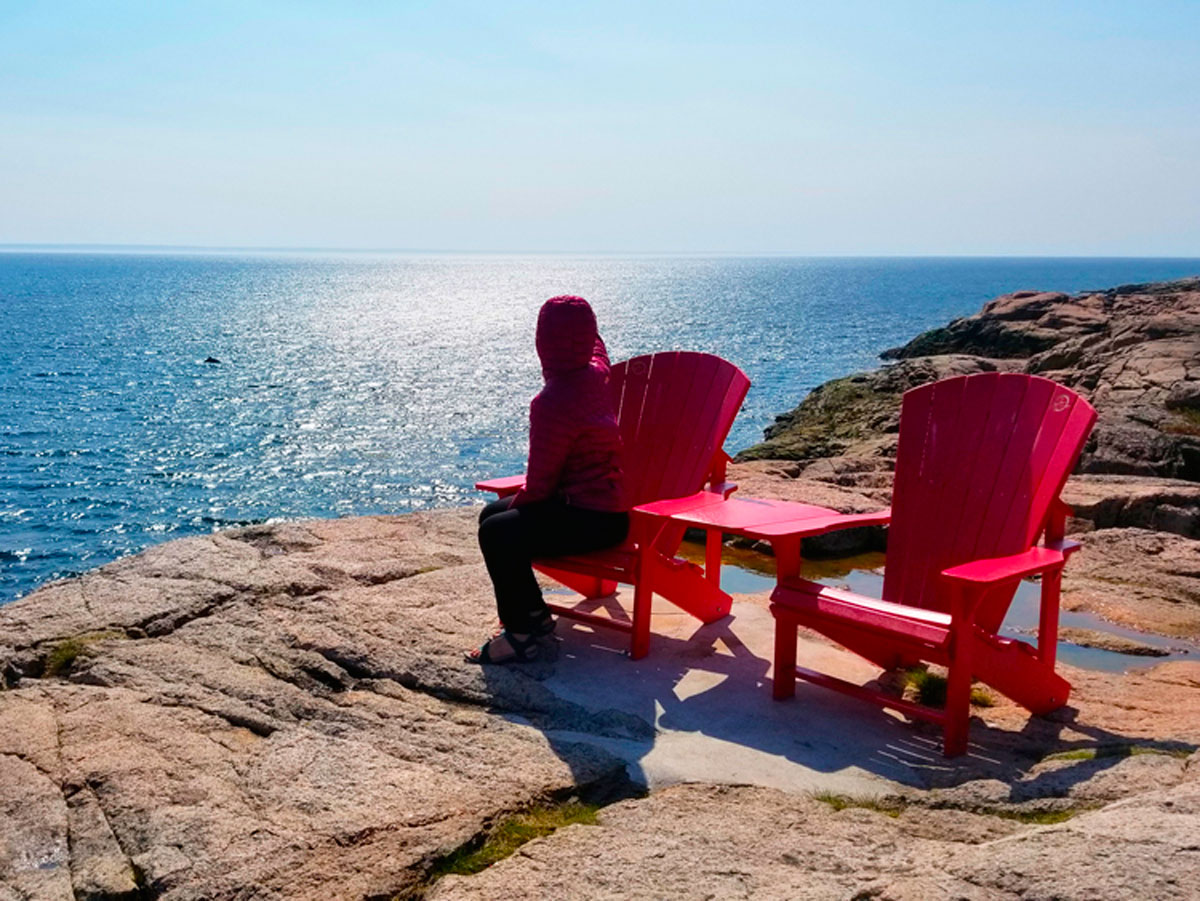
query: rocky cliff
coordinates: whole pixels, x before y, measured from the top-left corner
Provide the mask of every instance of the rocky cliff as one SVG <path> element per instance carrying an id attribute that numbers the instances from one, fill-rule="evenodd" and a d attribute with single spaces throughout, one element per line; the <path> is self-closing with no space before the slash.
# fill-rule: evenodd
<path id="1" fill-rule="evenodd" d="M 742 459 L 810 459 L 831 457 L 887 455 L 894 450 L 900 395 L 909 388 L 939 378 L 982 371 L 1013 370 L 1045 376 L 1081 392 L 1098 408 L 1099 420 L 1081 461 L 1080 473 L 1150 476 L 1200 482 L 1200 278 L 1167 283 L 1129 286 L 1073 296 L 1057 293 L 1019 292 L 987 302 L 980 313 L 920 335 L 902 347 L 883 352 L 884 358 L 898 361 L 878 371 L 836 380 L 816 388 L 793 412 L 782 415 L 766 433 L 766 441 L 741 453 Z"/>
<path id="2" fill-rule="evenodd" d="M 1167 283 L 1127 286 L 1076 295 L 1022 291 L 987 302 L 979 313 L 925 333 L 882 355 L 893 363 L 821 385 L 766 431 L 764 442 L 742 452 L 736 478 L 751 485 L 791 479 L 790 497 L 824 497 L 818 502 L 858 511 L 889 502 L 902 392 L 935 379 L 986 371 L 1020 371 L 1044 376 L 1079 391 L 1095 405 L 1099 419 L 1064 496 L 1074 509 L 1073 533 L 1091 533 L 1085 545 L 1095 552 L 1081 554 L 1067 570 L 1065 604 L 1070 609 L 1086 609 L 1123 623 L 1179 636 L 1200 634 L 1200 277 Z"/>

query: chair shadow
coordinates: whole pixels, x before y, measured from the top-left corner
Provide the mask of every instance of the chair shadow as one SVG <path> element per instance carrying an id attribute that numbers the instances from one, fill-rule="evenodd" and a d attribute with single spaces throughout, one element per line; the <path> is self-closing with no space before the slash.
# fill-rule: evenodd
<path id="1" fill-rule="evenodd" d="M 1189 745 L 1130 737 L 1080 722 L 1077 709 L 1066 707 L 1045 718 L 1031 717 L 1019 732 L 991 726 L 977 716 L 972 717 L 968 754 L 950 759 L 942 757 L 940 728 L 924 723 L 911 723 L 879 707 L 800 681 L 794 699 L 780 702 L 771 699 L 770 660 L 758 655 L 733 631 L 739 615 L 771 617 L 766 610 L 742 603 L 729 618 L 696 628 L 687 638 L 653 635 L 651 654 L 638 662 L 627 659 L 625 635 L 560 619 L 558 637 L 544 644 L 546 660 L 528 667 L 483 668 L 485 681 L 499 696 L 512 694 L 514 680 L 534 680 L 570 706 L 588 711 L 590 717 L 514 716 L 539 728 L 560 757 L 575 769 L 582 759 L 579 744 L 598 746 L 625 759 L 631 781 L 645 785 L 661 778 L 662 765 L 646 760 L 665 735 L 708 740 L 682 751 L 690 758 L 677 769 L 681 779 L 778 785 L 816 784 L 814 775 L 850 777 L 857 770 L 911 789 L 947 788 L 977 779 L 999 780 L 1009 787 L 1010 801 L 1062 795 L 1123 759 L 1121 753 L 1104 753 L 1034 773 L 1037 766 L 1053 754 L 1088 748 L 1195 750 Z M 620 615 L 615 598 L 591 603 Z M 1067 729 L 1088 736 L 1084 742 L 1062 736 Z M 630 721 L 642 721 L 644 730 L 625 728 Z M 513 712 L 512 705 L 500 704 L 497 709 Z"/>

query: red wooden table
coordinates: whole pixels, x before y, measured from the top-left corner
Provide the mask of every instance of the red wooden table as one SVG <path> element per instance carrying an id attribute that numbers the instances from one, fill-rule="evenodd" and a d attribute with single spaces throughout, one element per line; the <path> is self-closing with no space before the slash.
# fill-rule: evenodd
<path id="1" fill-rule="evenodd" d="M 706 532 L 705 574 L 709 580 L 718 584 L 723 534 L 732 534 L 769 541 L 775 554 L 778 578 L 798 576 L 800 567 L 800 544 L 804 537 L 825 532 L 833 522 L 843 523 L 848 516 L 828 508 L 788 501 L 736 496 L 727 499 L 718 494 L 704 491 L 686 497 L 654 502 L 635 507 L 635 516 L 645 517 L 663 529 L 670 525 L 702 529 Z M 852 517 L 865 526 L 887 523 L 887 512 Z"/>

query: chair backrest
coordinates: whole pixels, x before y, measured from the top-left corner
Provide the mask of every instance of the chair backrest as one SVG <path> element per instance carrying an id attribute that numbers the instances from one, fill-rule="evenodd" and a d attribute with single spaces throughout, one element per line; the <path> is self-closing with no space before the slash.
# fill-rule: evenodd
<path id="1" fill-rule="evenodd" d="M 691 494 L 703 488 L 751 382 L 739 368 L 715 355 L 693 352 L 665 352 L 631 358 L 612 367 L 611 382 L 623 442 L 627 499 L 632 505 Z"/>
<path id="2" fill-rule="evenodd" d="M 1081 396 L 1044 378 L 1015 373 L 985 373 L 939 381 L 910 390 L 903 397 L 883 599 L 943 611 L 949 608 L 937 576 L 943 569 L 968 561 L 1019 553 L 1034 545 L 1045 526 L 1051 507 L 1073 469 L 1097 415 Z M 976 619 L 985 630 L 998 630 L 1016 587 L 988 594 Z"/>

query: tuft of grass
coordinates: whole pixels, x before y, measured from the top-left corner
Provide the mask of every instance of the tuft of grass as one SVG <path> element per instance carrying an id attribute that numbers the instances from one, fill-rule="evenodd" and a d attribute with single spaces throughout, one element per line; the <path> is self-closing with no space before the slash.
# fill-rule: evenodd
<path id="1" fill-rule="evenodd" d="M 996 703 L 995 697 L 985 688 L 981 686 L 975 685 L 971 687 L 970 698 L 970 704 L 976 707 L 987 708 L 994 707 Z"/>
<path id="2" fill-rule="evenodd" d="M 42 677 L 60 677 L 68 674 L 79 656 L 92 644 L 103 640 L 125 638 L 123 633 L 111 631 L 85 633 L 64 640 L 55 645 L 45 657 L 42 669 Z"/>
<path id="3" fill-rule="evenodd" d="M 1175 418 L 1169 421 L 1163 426 L 1162 430 L 1169 433 L 1196 436 L 1200 436 L 1200 410 L 1193 408 L 1176 408 L 1171 411 Z"/>
<path id="4" fill-rule="evenodd" d="M 947 680 L 944 676 L 928 671 L 923 665 L 908 669 L 904 673 L 905 685 L 913 690 L 922 705 L 937 708 L 944 708 L 946 702 Z M 973 685 L 970 692 L 970 704 L 977 707 L 988 708 L 995 706 L 996 702 L 992 694 L 983 686 Z"/>
<path id="5" fill-rule="evenodd" d="M 1190 756 L 1197 749 L 1190 747 L 1181 746 L 1175 747 L 1160 747 L 1131 744 L 1109 744 L 1075 749 L 1048 754 L 1042 760 L 1088 760 L 1146 755 L 1154 755 L 1169 756 L 1182 759 Z"/>
<path id="6" fill-rule="evenodd" d="M 1012 820 L 1031 825 L 1052 825 L 1065 822 L 1088 808 L 1067 808 L 1028 810 L 995 808 L 983 812 L 1000 818 Z"/>
<path id="7" fill-rule="evenodd" d="M 904 674 L 905 684 L 916 692 L 918 701 L 925 706 L 940 708 L 945 707 L 947 682 L 945 677 L 929 672 L 924 666 L 909 668 Z"/>
<path id="8" fill-rule="evenodd" d="M 901 798 L 893 796 L 854 796 L 825 791 L 820 791 L 812 794 L 812 798 L 817 801 L 826 804 L 836 811 L 840 811 L 848 808 L 865 809 L 881 813 L 894 818 L 899 816 L 908 807 L 908 802 Z"/>
<path id="9" fill-rule="evenodd" d="M 445 875 L 472 875 L 511 855 L 520 847 L 531 840 L 546 836 L 563 827 L 575 824 L 595 825 L 599 805 L 588 804 L 577 801 L 569 801 L 563 804 L 534 808 L 504 820 L 491 829 L 481 842 L 474 842 L 455 851 L 438 861 L 431 870 L 427 882 L 431 884 Z"/>
<path id="10" fill-rule="evenodd" d="M 1024 809 L 1017 807 L 988 807 L 980 808 L 936 805 L 933 809 L 957 809 L 980 815 L 993 816 L 1032 825 L 1051 825 L 1063 822 L 1082 812 L 1093 808 L 1087 806 L 1047 809 Z M 844 795 L 826 791 L 812 793 L 813 799 L 826 804 L 836 811 L 852 808 L 871 810 L 894 818 L 899 816 L 911 805 L 903 797 L 883 796 L 877 797 Z"/>
<path id="11" fill-rule="evenodd" d="M 1067 761 L 1082 760 L 1091 760 L 1097 758 L 1097 750 L 1094 748 L 1082 748 L 1068 751 L 1053 753 L 1046 756 L 1043 760 L 1063 760 Z"/>

